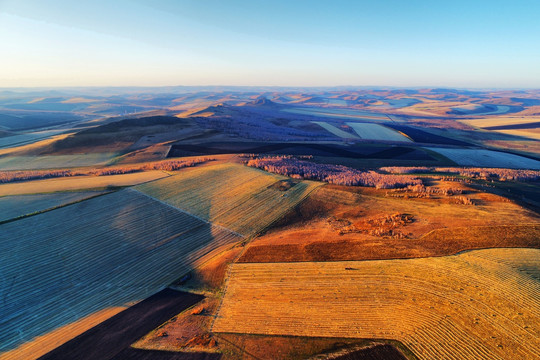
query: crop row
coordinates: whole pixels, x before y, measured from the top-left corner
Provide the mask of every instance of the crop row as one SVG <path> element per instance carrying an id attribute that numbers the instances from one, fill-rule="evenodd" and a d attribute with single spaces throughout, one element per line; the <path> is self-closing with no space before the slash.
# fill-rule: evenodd
<path id="1" fill-rule="evenodd" d="M 20 195 L 0 197 L 0 222 L 26 215 L 42 211 L 82 200 L 86 198 L 92 197 L 100 194 L 100 192 L 69 192 L 67 193 L 44 194 L 36 195 Z"/>
<path id="2" fill-rule="evenodd" d="M 0 226 L 0 262 L 2 266 L 0 292 L 3 302 L 0 312 L 0 351 L 8 350 L 60 326 L 67 324 L 100 310 L 145 298 L 172 282 L 209 256 L 218 248 L 241 240 L 239 236 L 221 228 L 216 227 L 171 207 L 151 199 L 133 190 L 128 189 L 78 203 Z"/>
<path id="3" fill-rule="evenodd" d="M 525 261 L 532 267 L 540 267 L 540 249 L 491 249 L 474 251 L 455 256 L 417 259 L 353 262 L 234 264 L 231 269 L 226 293 L 213 327 L 215 332 L 252 333 L 259 334 L 364 338 L 384 338 L 402 341 L 421 359 L 532 359 L 540 357 L 540 327 L 537 320 L 540 315 L 540 284 L 512 261 L 518 259 L 518 265 Z"/>
<path id="4" fill-rule="evenodd" d="M 281 217 L 286 212 L 302 200 L 321 184 L 307 181 L 294 183 L 292 187 L 285 189 L 278 187 L 279 183 L 286 180 L 286 178 L 236 164 L 221 164 L 207 167 L 190 169 L 174 176 L 138 186 L 135 189 L 194 215 L 247 236 L 255 234 Z"/>

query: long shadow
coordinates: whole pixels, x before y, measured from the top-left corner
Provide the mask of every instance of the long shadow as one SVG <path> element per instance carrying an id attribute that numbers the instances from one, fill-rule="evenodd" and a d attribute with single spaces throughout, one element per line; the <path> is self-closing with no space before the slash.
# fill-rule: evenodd
<path id="1" fill-rule="evenodd" d="M 118 314 L 94 327 L 43 356 L 38 359 L 43 360 L 93 360 L 98 359 L 102 360 L 115 359 L 184 359 L 180 353 L 167 353 L 139 350 L 129 350 L 129 346 L 141 337 L 178 313 L 192 306 L 202 300 L 204 296 L 191 293 L 177 291 L 167 288 Z M 187 357 L 191 359 L 214 359 L 217 357 L 205 357 L 208 355 L 203 353 L 200 357 Z"/>

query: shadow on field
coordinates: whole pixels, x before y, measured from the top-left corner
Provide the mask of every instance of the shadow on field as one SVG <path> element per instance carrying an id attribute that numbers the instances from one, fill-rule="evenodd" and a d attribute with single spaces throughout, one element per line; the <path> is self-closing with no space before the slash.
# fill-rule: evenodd
<path id="1" fill-rule="evenodd" d="M 186 357 L 181 353 L 174 353 L 155 351 L 136 350 L 129 348 L 131 344 L 175 315 L 201 301 L 205 296 L 178 291 L 167 288 L 94 327 L 50 352 L 39 358 L 41 360 L 84 360 L 135 359 L 170 360 L 179 359 L 218 359 L 213 354 L 193 353 Z"/>

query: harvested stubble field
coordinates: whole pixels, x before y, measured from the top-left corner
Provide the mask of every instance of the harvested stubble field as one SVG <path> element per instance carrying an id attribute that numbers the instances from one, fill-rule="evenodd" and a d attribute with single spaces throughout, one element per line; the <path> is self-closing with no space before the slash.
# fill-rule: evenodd
<path id="1" fill-rule="evenodd" d="M 11 195 L 19 195 L 70 191 L 99 189 L 105 189 L 109 187 L 118 187 L 135 185 L 163 178 L 169 176 L 166 172 L 158 170 L 149 171 L 116 175 L 98 176 L 83 176 L 55 178 L 0 184 L 0 196 Z"/>
<path id="2" fill-rule="evenodd" d="M 288 210 L 296 205 L 322 184 L 317 182 L 307 181 L 293 181 L 286 177 L 267 173 L 263 171 L 232 163 L 225 163 L 207 167 L 186 169 L 177 175 L 168 178 L 138 186 L 134 189 L 216 224 L 220 225 L 246 236 L 254 235 L 265 228 L 284 215 Z"/>
<path id="3" fill-rule="evenodd" d="M 7 351 L 61 326 L 74 322 L 97 311 L 142 299 L 171 283 L 200 263 L 213 256 L 225 246 L 243 240 L 239 236 L 221 228 L 212 225 L 130 189 L 126 189 L 34 216 L 0 225 L 0 261 L 2 265 L 2 294 L 3 304 L 0 310 L 0 351 Z"/>
<path id="4" fill-rule="evenodd" d="M 0 197 L 0 223 L 4 221 L 31 214 L 37 213 L 68 204 L 80 201 L 85 199 L 103 194 L 103 192 L 72 192 L 68 193 L 43 194 L 37 195 L 17 195 Z"/>
<path id="5" fill-rule="evenodd" d="M 537 359 L 540 355 L 540 327 L 538 321 L 540 314 L 540 284 L 538 278 L 540 271 L 540 249 L 489 249 L 473 251 L 453 256 L 432 258 L 351 262 L 285 263 L 259 264 L 234 264 L 231 269 L 226 293 L 213 327 L 213 332 L 306 336 L 323 336 L 394 339 L 402 342 L 420 359 Z"/>

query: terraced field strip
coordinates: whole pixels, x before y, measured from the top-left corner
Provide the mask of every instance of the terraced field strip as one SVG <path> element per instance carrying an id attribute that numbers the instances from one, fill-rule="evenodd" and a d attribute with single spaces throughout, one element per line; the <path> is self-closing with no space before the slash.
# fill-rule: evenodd
<path id="1" fill-rule="evenodd" d="M 83 190 L 98 189 L 105 189 L 108 187 L 130 186 L 170 176 L 166 173 L 158 170 L 133 173 L 102 176 L 80 176 L 56 178 L 0 184 L 0 196 L 59 192 Z"/>
<path id="2" fill-rule="evenodd" d="M 254 235 L 282 217 L 288 210 L 296 205 L 323 183 L 308 181 L 300 181 L 286 191 L 278 189 L 277 183 L 288 178 L 237 164 L 226 163 L 206 167 L 185 169 L 177 175 L 157 181 L 137 186 L 134 189 L 196 216 L 246 236 Z"/>
<path id="3" fill-rule="evenodd" d="M 312 123 L 314 123 L 320 126 L 331 133 L 342 138 L 351 139 L 358 139 L 359 137 L 353 134 L 349 133 L 334 126 L 325 122 L 316 121 L 312 121 Z"/>
<path id="4" fill-rule="evenodd" d="M 10 350 L 38 336 L 106 308 L 118 306 L 145 298 L 166 286 L 214 254 L 215 250 L 243 239 L 239 236 L 220 227 L 214 226 L 132 190 L 127 189 L 84 201 L 31 217 L 0 225 L 1 300 L 0 317 L 0 352 Z"/>
<path id="5" fill-rule="evenodd" d="M 489 249 L 468 252 L 453 256 L 420 259 L 305 263 L 237 263 L 232 265 L 225 296 L 213 326 L 214 332 L 278 335 L 395 339 L 402 342 L 420 359 L 538 359 L 540 354 L 540 281 L 538 277 L 540 266 L 540 249 Z"/>
<path id="6" fill-rule="evenodd" d="M 17 195 L 0 197 L 0 223 L 4 221 L 27 215 L 44 211 L 99 195 L 105 193 L 97 191 L 95 192 L 75 192 L 48 194 L 32 195 Z"/>
<path id="7" fill-rule="evenodd" d="M 353 128 L 360 138 L 368 140 L 396 141 L 405 142 L 413 142 L 410 138 L 395 130 L 391 129 L 379 124 L 365 123 L 347 122 L 347 126 L 348 125 Z"/>
<path id="8" fill-rule="evenodd" d="M 516 169 L 523 169 L 540 170 L 540 161 L 516 155 L 503 152 L 480 149 L 438 148 L 440 147 L 427 147 L 427 149 L 434 151 L 446 157 L 460 165 L 466 166 L 485 167 L 496 167 Z"/>

